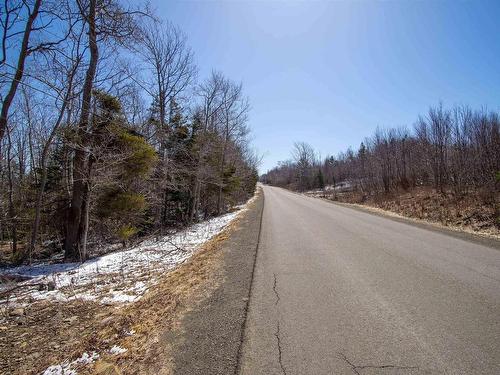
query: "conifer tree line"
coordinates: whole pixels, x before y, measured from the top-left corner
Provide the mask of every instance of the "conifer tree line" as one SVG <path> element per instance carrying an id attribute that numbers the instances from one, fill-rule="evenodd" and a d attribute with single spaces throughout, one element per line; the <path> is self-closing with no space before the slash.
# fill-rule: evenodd
<path id="1" fill-rule="evenodd" d="M 356 151 L 350 148 L 336 156 L 329 156 L 320 160 L 311 146 L 302 142 L 296 143 L 293 148 L 292 159 L 281 163 L 261 177 L 263 182 L 300 191 L 323 188 L 328 185 L 338 188 L 342 187 L 356 190 L 366 197 L 378 194 L 385 194 L 408 190 L 418 187 L 430 187 L 443 194 L 452 194 L 458 198 L 470 193 L 478 193 L 486 204 L 498 205 L 500 182 L 500 118 L 498 113 L 484 110 L 475 111 L 466 106 L 458 106 L 447 110 L 441 105 L 430 108 L 427 115 L 419 117 L 411 129 L 405 127 L 386 129 L 378 128 L 372 136 L 365 139 Z"/>
<path id="2" fill-rule="evenodd" d="M 227 211 L 231 206 L 248 198 L 256 188 L 258 157 L 250 146 L 248 121 L 249 103 L 241 85 L 214 71 L 208 78 L 199 77 L 194 55 L 183 32 L 169 22 L 160 22 L 154 12 L 146 6 L 130 6 L 115 0 L 12 0 L 1 3 L 0 94 L 0 243 L 11 246 L 14 262 L 24 262 L 63 250 L 67 260 L 85 260 L 91 250 L 113 242 L 126 244 L 134 237 L 161 234 L 173 227 L 183 226 Z"/>

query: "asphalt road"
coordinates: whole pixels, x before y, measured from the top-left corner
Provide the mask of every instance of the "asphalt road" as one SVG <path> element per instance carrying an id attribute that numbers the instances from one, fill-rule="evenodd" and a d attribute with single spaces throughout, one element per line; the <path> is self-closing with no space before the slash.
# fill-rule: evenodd
<path id="1" fill-rule="evenodd" d="M 301 196 L 278 188 L 264 187 L 265 199 L 262 227 L 240 359 L 240 373 L 246 375 L 301 374 L 500 374 L 500 250 L 455 237 L 442 232 L 425 229 L 320 200 Z"/>

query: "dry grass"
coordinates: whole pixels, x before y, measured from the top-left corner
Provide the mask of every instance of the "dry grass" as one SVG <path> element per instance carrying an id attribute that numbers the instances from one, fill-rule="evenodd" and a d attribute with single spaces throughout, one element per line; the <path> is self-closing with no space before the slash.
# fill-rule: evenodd
<path id="1" fill-rule="evenodd" d="M 132 304 L 121 306 L 105 306 L 92 302 L 75 301 L 63 303 L 36 302 L 30 305 L 18 317 L 12 309 L 3 308 L 0 326 L 0 374 L 36 374 L 45 370 L 48 366 L 77 358 L 84 352 L 97 351 L 101 357 L 94 365 L 79 370 L 80 373 L 113 374 L 169 374 L 171 366 L 168 333 L 177 326 L 183 314 L 205 297 L 217 286 L 219 282 L 216 270 L 220 267 L 223 254 L 217 250 L 239 221 L 237 219 L 220 234 L 207 243 L 188 261 L 174 270 L 165 274 L 155 286 L 151 287 L 142 299 Z M 125 353 L 118 355 L 105 354 L 115 344 L 127 349 Z"/>
<path id="2" fill-rule="evenodd" d="M 479 193 L 470 193 L 457 198 L 452 194 L 442 194 L 428 188 L 418 188 L 410 191 L 403 191 L 389 195 L 381 194 L 374 196 L 364 196 L 358 192 L 337 193 L 336 196 L 324 196 L 326 198 L 346 203 L 357 204 L 372 209 L 395 214 L 400 216 L 442 225 L 452 229 L 470 232 L 500 239 L 500 231 L 499 202 L 486 202 Z"/>

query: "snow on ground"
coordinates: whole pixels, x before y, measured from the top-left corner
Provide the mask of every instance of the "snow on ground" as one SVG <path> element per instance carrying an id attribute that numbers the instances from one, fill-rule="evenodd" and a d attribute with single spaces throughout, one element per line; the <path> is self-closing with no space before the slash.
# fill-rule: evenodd
<path id="1" fill-rule="evenodd" d="M 71 362 L 65 362 L 61 364 L 55 365 L 50 366 L 44 371 L 42 375 L 76 375 L 77 373 L 76 368 L 89 364 L 93 362 L 99 358 L 99 354 L 92 352 L 91 354 L 85 353 L 79 358 Z"/>
<path id="2" fill-rule="evenodd" d="M 316 197 L 322 197 L 329 194 L 333 194 L 335 192 L 340 192 L 340 193 L 353 190 L 352 189 L 352 184 L 346 180 L 335 185 L 327 185 L 322 189 L 315 189 L 304 192 L 305 195 Z"/>
<path id="3" fill-rule="evenodd" d="M 93 352 L 89 354 L 85 353 L 79 358 L 71 362 L 67 361 L 60 364 L 54 365 L 49 366 L 41 375 L 77 375 L 78 371 L 77 370 L 96 361 L 101 356 L 97 353 Z M 110 355 L 119 355 L 128 351 L 124 348 L 117 345 L 113 345 L 109 350 Z"/>
<path id="4" fill-rule="evenodd" d="M 110 354 L 115 355 L 123 354 L 123 353 L 127 352 L 127 349 L 121 347 L 116 345 L 114 345 L 109 351 Z"/>
<path id="5" fill-rule="evenodd" d="M 22 276 L 30 279 L 17 284 L 18 288 L 6 299 L 0 299 L 0 303 L 11 302 L 15 304 L 23 304 L 39 300 L 67 301 L 75 299 L 94 300 L 107 304 L 132 302 L 141 298 L 160 273 L 173 268 L 193 255 L 198 247 L 219 233 L 241 212 L 243 207 L 238 207 L 239 211 L 229 213 L 194 225 L 180 232 L 154 239 L 144 241 L 137 246 L 126 250 L 112 253 L 89 260 L 83 263 L 43 264 L 11 268 L 0 270 L 0 275 Z"/>

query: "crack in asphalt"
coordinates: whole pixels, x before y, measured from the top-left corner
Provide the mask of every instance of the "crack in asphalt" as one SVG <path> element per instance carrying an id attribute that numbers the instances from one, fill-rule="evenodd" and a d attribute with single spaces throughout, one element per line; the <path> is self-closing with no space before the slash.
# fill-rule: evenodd
<path id="1" fill-rule="evenodd" d="M 351 362 L 350 361 L 345 354 L 341 353 L 339 353 L 339 354 L 346 363 L 350 366 L 352 370 L 355 374 L 360 375 L 358 371 L 357 370 L 358 367 Z"/>
<path id="2" fill-rule="evenodd" d="M 286 375 L 286 371 L 282 361 L 282 351 L 281 344 L 280 331 L 280 327 L 279 320 L 277 320 L 277 330 L 275 334 L 276 340 L 277 338 L 278 354 L 278 360 L 283 374 Z"/>
<path id="3" fill-rule="evenodd" d="M 277 328 L 275 334 L 276 340 L 277 338 L 278 356 L 278 360 L 281 370 L 284 375 L 286 375 L 286 370 L 283 364 L 282 357 L 282 349 L 280 331 L 280 323 L 279 318 L 278 316 L 277 323 Z M 280 300 L 280 297 L 277 288 L 277 277 L 276 273 L 272 274 L 274 275 L 273 290 L 276 297 L 275 306 L 277 306 Z"/>
<path id="4" fill-rule="evenodd" d="M 346 355 L 340 352 L 339 353 L 339 354 L 342 358 L 351 368 L 353 372 L 357 375 L 361 375 L 359 371 L 358 370 L 368 369 L 372 368 L 373 369 L 392 369 L 405 370 L 418 369 L 418 367 L 414 366 L 408 366 L 386 365 L 356 365 L 349 360 Z"/>
<path id="5" fill-rule="evenodd" d="M 278 305 L 280 298 L 279 294 L 277 290 L 277 277 L 275 273 L 274 272 L 274 277 L 273 290 L 275 294 L 276 298 L 275 305 Z"/>

